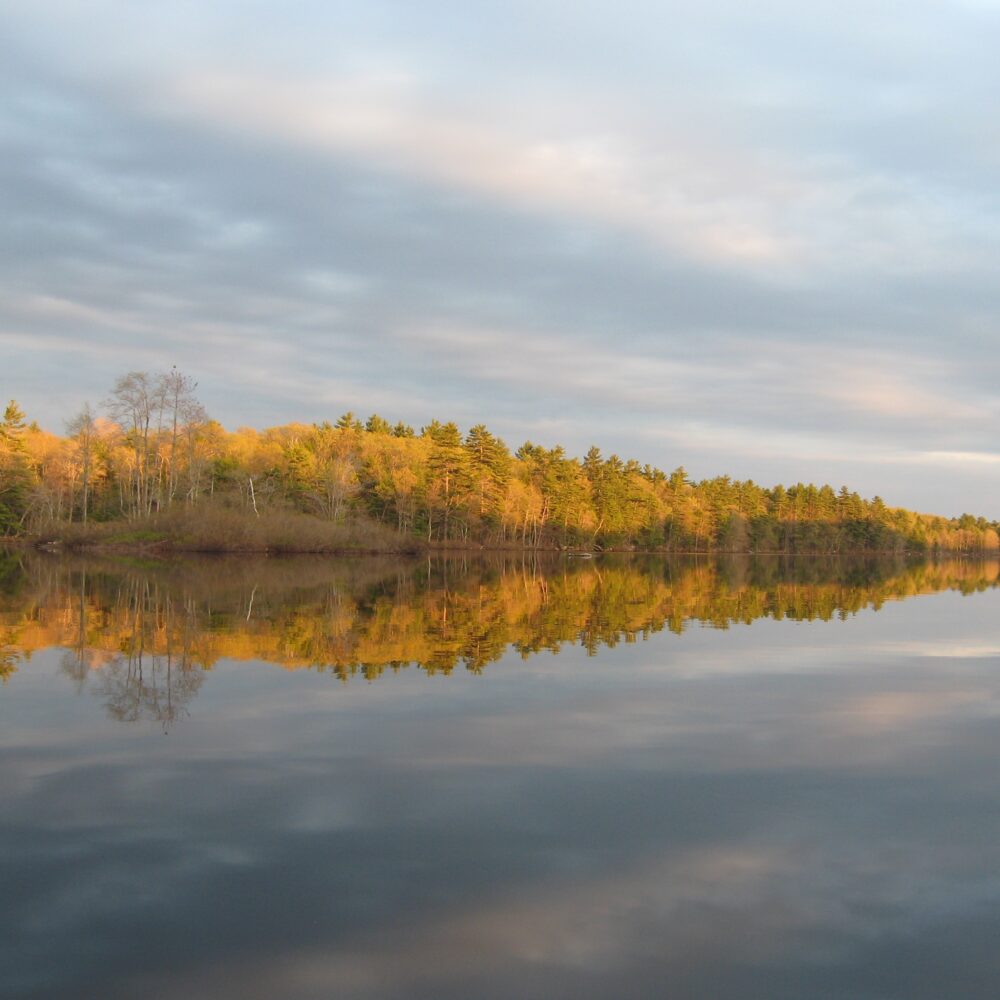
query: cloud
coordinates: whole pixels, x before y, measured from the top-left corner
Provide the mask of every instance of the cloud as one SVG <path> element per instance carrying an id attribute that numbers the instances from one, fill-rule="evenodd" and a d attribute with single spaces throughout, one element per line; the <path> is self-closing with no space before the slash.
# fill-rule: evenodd
<path id="1" fill-rule="evenodd" d="M 548 214 L 567 213 L 636 231 L 655 243 L 712 261 L 743 260 L 789 261 L 802 247 L 752 218 L 745 195 L 735 201 L 731 195 L 737 174 L 741 185 L 765 184 L 774 197 L 790 197 L 795 183 L 770 171 L 739 164 L 736 149 L 694 149 L 690 135 L 661 136 L 658 151 L 635 149 L 632 137 L 605 131 L 561 138 L 515 134 L 496 121 L 488 123 L 447 116 L 422 102 L 407 78 L 324 80 L 302 82 L 205 74 L 176 81 L 159 101 L 170 113 L 206 121 L 215 129 L 247 131 L 264 140 L 278 140 L 376 161 L 378 165 L 509 201 L 512 205 Z M 563 109 L 549 108 L 548 121 L 559 120 Z"/>
<path id="2" fill-rule="evenodd" d="M 946 451 L 930 451 L 919 456 L 918 461 L 933 465 L 960 465 L 991 466 L 1000 463 L 1000 453 L 994 452 Z"/>
<path id="3" fill-rule="evenodd" d="M 560 4 L 482 8 L 476 25 L 434 4 L 420 15 L 382 6 L 311 12 L 308 30 L 294 12 L 254 11 L 260 43 L 251 51 L 231 28 L 242 12 L 224 5 L 196 18 L 182 6 L 147 16 L 66 3 L 43 21 L 30 5 L 14 4 L 3 51 L 0 327 L 8 384 L 32 416 L 55 428 L 80 401 L 105 396 L 117 357 L 123 369 L 176 364 L 198 376 L 211 413 L 229 425 L 327 419 L 345 410 L 379 411 L 417 425 L 448 417 L 580 452 L 591 443 L 668 468 L 683 464 L 700 476 L 726 472 L 759 480 L 838 480 L 901 504 L 952 513 L 988 509 L 999 485 L 988 431 L 998 411 L 995 319 L 1000 310 L 996 265 L 1000 229 L 993 183 L 996 150 L 976 99 L 995 76 L 982 43 L 984 11 L 851 10 L 846 17 L 771 2 L 749 13 L 733 3 L 691 9 L 627 3 L 613 19 L 601 5 L 582 5 L 569 24 Z"/>

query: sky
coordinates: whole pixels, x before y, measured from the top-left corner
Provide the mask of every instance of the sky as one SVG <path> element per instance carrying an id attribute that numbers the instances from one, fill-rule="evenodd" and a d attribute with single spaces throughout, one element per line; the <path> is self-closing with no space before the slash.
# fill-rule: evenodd
<path id="1" fill-rule="evenodd" d="M 232 2 L 163 4 L 0 0 L 0 394 L 57 433 L 86 400 L 99 405 L 121 373 L 177 368 L 198 380 L 200 400 L 228 428 L 330 420 L 349 410 L 421 426 L 433 419 L 485 424 L 515 448 L 527 439 L 582 455 L 590 445 L 669 470 L 682 464 L 694 479 L 723 474 L 764 483 L 827 482 L 921 511 L 1000 517 L 1000 166 L 1000 0 L 938 2 L 593 2 Z"/>

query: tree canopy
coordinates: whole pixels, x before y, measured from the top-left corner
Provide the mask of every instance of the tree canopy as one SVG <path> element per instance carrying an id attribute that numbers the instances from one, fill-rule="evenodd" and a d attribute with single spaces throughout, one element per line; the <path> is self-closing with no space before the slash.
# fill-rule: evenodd
<path id="1" fill-rule="evenodd" d="M 479 545 L 490 547 L 655 549 L 659 550 L 836 553 L 851 551 L 997 551 L 1000 525 L 971 514 L 949 519 L 889 506 L 878 496 L 867 500 L 845 486 L 803 484 L 764 486 L 723 475 L 693 482 L 682 465 L 670 472 L 591 447 L 581 460 L 562 449 L 525 441 L 514 453 L 481 422 L 464 433 L 455 423 L 433 420 L 418 432 L 373 413 L 364 422 L 349 411 L 332 422 L 227 430 L 209 418 L 196 396 L 196 381 L 174 369 L 162 373 L 130 372 L 117 379 L 100 413 L 86 406 L 68 421 L 63 438 L 38 429 L 11 399 L 0 423 L 0 534 L 34 534 L 57 524 L 146 519 L 173 507 L 229 506 L 253 516 L 283 510 L 303 512 L 331 522 L 373 522 L 434 545 Z"/>

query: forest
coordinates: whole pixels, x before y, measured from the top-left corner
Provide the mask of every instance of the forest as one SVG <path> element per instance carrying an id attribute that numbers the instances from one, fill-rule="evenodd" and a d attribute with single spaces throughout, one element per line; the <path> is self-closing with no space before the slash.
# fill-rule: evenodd
<path id="1" fill-rule="evenodd" d="M 118 378 L 98 410 L 86 404 L 57 435 L 37 427 L 12 399 L 0 420 L 0 535 L 46 544 L 144 546 L 210 551 L 404 551 L 451 547 L 692 552 L 806 553 L 887 552 L 996 552 L 1000 547 L 1000 523 L 968 514 L 952 519 L 889 506 L 878 496 L 868 499 L 844 486 L 804 484 L 765 486 L 724 476 L 692 482 L 682 466 L 670 472 L 591 447 L 581 460 L 560 448 L 525 442 L 514 451 L 480 423 L 463 433 L 455 423 L 434 421 L 419 429 L 372 414 L 364 420 L 348 411 L 333 422 L 228 430 L 210 418 L 197 398 L 195 380 L 173 368 L 163 373 L 130 372 Z"/>

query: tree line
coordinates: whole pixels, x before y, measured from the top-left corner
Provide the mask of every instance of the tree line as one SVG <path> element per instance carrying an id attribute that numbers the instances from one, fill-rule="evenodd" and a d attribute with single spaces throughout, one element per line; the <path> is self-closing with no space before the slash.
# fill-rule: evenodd
<path id="1" fill-rule="evenodd" d="M 120 377 L 98 411 L 86 405 L 66 425 L 64 436 L 41 431 L 11 400 L 0 423 L 0 534 L 36 535 L 60 525 L 147 521 L 173 509 L 228 508 L 249 518 L 295 510 L 334 523 L 377 524 L 430 545 L 585 549 L 600 548 L 732 552 L 835 553 L 853 551 L 995 551 L 1000 549 L 1000 524 L 980 517 L 945 518 L 888 506 L 879 496 L 867 500 L 848 488 L 799 483 L 769 487 L 724 476 L 693 482 L 682 466 L 670 472 L 591 447 L 582 459 L 527 441 L 514 451 L 481 423 L 463 433 L 455 423 L 434 420 L 420 429 L 373 414 L 364 421 L 350 412 L 331 422 L 228 431 L 205 413 L 192 378 L 173 369 L 162 373 L 130 372 Z"/>

